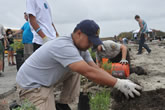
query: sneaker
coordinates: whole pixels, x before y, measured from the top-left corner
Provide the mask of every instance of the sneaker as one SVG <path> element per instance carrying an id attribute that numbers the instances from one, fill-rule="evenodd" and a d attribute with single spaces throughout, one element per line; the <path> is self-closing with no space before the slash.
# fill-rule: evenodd
<path id="1" fill-rule="evenodd" d="M 139 52 L 135 55 L 141 55 L 143 53 L 139 53 Z"/>
<path id="2" fill-rule="evenodd" d="M 66 104 L 56 103 L 56 110 L 71 110 L 71 109 L 68 104 Z"/>

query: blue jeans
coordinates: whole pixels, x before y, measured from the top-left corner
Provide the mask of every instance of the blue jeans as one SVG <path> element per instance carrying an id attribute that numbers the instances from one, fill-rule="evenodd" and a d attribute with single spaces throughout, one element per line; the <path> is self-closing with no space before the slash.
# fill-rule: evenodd
<path id="1" fill-rule="evenodd" d="M 143 32 L 140 37 L 139 46 L 138 54 L 139 52 L 141 55 L 142 51 L 142 47 L 144 47 L 147 51 L 149 53 L 151 51 L 148 46 L 149 45 L 145 44 L 145 34 Z"/>

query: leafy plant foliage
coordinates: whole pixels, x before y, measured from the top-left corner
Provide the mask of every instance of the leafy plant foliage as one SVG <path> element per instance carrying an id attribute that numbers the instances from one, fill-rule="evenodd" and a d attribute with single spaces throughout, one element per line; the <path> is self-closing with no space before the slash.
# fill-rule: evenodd
<path id="1" fill-rule="evenodd" d="M 110 92 L 105 90 L 101 91 L 103 92 L 98 92 L 94 95 L 92 95 L 94 94 L 90 95 L 90 100 L 89 105 L 90 103 L 90 109 L 93 110 L 109 110 L 110 104 Z"/>
<path id="2" fill-rule="evenodd" d="M 37 110 L 35 106 L 30 102 L 27 100 L 25 100 L 21 106 L 22 107 L 15 108 L 17 109 L 11 109 L 14 110 Z"/>

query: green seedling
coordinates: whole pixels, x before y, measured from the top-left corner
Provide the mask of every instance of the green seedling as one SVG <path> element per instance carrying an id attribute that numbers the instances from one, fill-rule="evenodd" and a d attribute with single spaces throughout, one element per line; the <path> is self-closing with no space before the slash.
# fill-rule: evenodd
<path id="1" fill-rule="evenodd" d="M 94 95 L 92 94 L 88 97 L 90 97 L 90 103 L 89 101 L 90 107 L 90 109 L 93 110 L 109 110 L 110 104 L 110 91 L 103 90 L 102 92 L 98 92 L 95 94 Z"/>

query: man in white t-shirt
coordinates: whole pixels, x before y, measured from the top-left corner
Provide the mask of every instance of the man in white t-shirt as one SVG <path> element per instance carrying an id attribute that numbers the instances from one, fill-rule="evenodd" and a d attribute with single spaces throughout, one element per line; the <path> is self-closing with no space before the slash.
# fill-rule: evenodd
<path id="1" fill-rule="evenodd" d="M 99 68 L 93 61 L 90 55 L 88 50 L 92 45 L 97 46 L 103 44 L 99 38 L 99 33 L 100 27 L 92 20 L 84 20 L 78 24 L 75 28 L 71 36 L 62 36 L 48 42 L 35 51 L 24 63 L 20 68 L 18 72 L 16 77 L 16 81 L 20 87 L 19 95 L 22 100 L 27 99 L 31 102 L 40 110 L 56 110 L 55 106 L 54 95 L 54 86 L 62 82 L 63 84 L 63 88 L 59 102 L 60 104 L 60 110 L 71 110 L 67 104 L 72 102 L 79 96 L 80 84 L 80 74 L 97 83 L 111 86 L 116 88 L 125 94 L 128 99 L 130 95 L 133 99 L 134 93 L 139 96 L 141 95 L 138 91 L 141 87 L 128 80 L 120 79 L 115 78 L 108 73 Z"/>
<path id="2" fill-rule="evenodd" d="M 42 45 L 48 41 L 53 39 L 57 37 L 55 36 L 59 36 L 57 31 L 53 23 L 52 18 L 50 7 L 48 4 L 47 0 L 26 0 L 26 12 L 29 16 L 29 20 L 31 25 L 31 29 L 34 37 L 33 40 L 34 51 L 40 47 Z"/>

